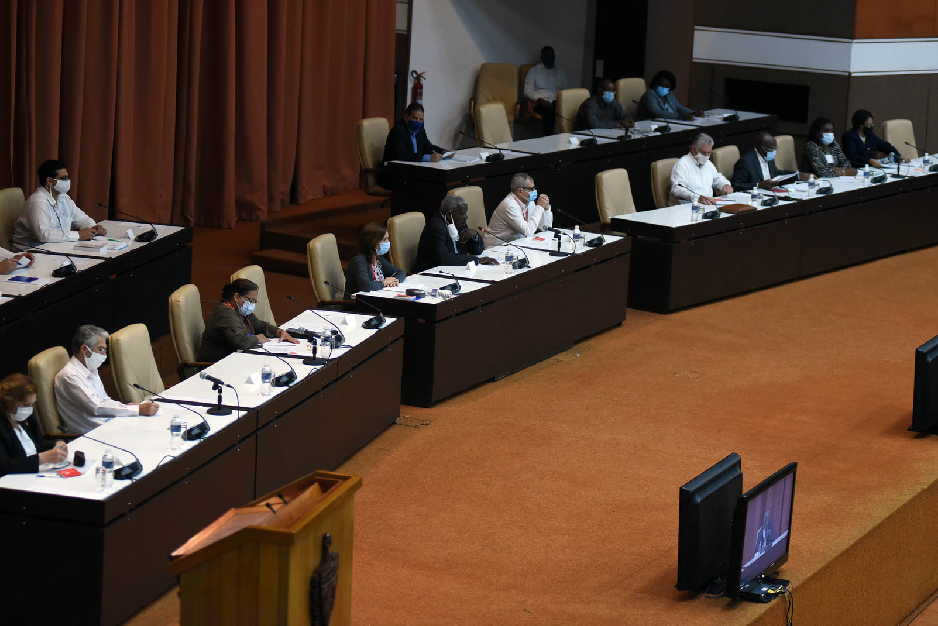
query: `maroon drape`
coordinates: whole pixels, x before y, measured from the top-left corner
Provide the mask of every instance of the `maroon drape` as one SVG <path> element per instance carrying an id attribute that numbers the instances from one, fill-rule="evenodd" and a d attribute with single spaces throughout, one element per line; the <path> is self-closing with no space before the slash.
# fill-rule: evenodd
<path id="1" fill-rule="evenodd" d="M 358 176 L 354 121 L 364 116 L 393 114 L 394 0 L 160 0 L 7 0 L 0 9 L 0 67 L 8 77 L 0 82 L 0 144 L 8 147 L 5 163 L 0 164 L 0 186 L 22 186 L 28 195 L 35 186 L 35 168 L 44 158 L 65 159 L 75 180 L 73 197 L 90 215 L 105 217 L 110 202 L 113 214 L 201 225 L 232 226 L 236 221 L 262 219 L 293 200 L 304 201 L 357 186 Z"/>

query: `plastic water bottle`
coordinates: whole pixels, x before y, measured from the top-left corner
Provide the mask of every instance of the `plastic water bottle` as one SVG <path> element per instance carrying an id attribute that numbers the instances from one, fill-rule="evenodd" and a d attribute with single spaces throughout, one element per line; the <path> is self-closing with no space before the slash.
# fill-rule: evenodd
<path id="1" fill-rule="evenodd" d="M 873 173 L 868 164 L 864 166 L 863 172 L 864 186 L 870 186 Z"/>
<path id="2" fill-rule="evenodd" d="M 750 203 L 753 207 L 760 208 L 761 198 L 758 187 L 753 187 L 750 193 Z"/>
<path id="3" fill-rule="evenodd" d="M 701 206 L 697 203 L 693 203 L 691 209 L 691 222 L 699 222 L 701 218 L 703 210 Z"/>
<path id="4" fill-rule="evenodd" d="M 170 422 L 170 450 L 178 450 L 182 445 L 182 435 L 186 425 L 185 421 L 175 415 Z"/>
<path id="5" fill-rule="evenodd" d="M 581 233 L 579 225 L 575 225 L 572 236 L 574 252 L 576 252 L 578 245 L 582 242 L 583 238 L 583 234 Z"/>
<path id="6" fill-rule="evenodd" d="M 265 364 L 261 371 L 261 391 L 262 395 L 270 395 L 272 391 L 272 386 L 273 372 L 269 364 Z"/>
<path id="7" fill-rule="evenodd" d="M 101 475 L 99 487 L 104 488 L 108 488 L 113 484 L 114 474 L 114 467 L 115 459 L 109 448 L 108 450 L 107 448 L 101 458 L 101 466 L 104 470 Z"/>
<path id="8" fill-rule="evenodd" d="M 922 164 L 925 168 L 926 167 L 930 164 L 929 153 L 925 152 L 922 159 Z"/>

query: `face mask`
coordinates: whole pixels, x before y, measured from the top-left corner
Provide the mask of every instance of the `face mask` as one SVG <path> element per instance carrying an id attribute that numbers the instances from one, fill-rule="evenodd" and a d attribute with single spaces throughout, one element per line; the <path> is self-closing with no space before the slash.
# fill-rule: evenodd
<path id="1" fill-rule="evenodd" d="M 382 256 L 387 254 L 389 252 L 391 245 L 390 241 L 383 241 L 378 244 L 377 248 L 377 252 L 378 256 Z"/>
<path id="2" fill-rule="evenodd" d="M 773 161 L 776 157 L 777 150 L 768 150 L 764 158 L 768 161 Z"/>
<path id="3" fill-rule="evenodd" d="M 702 166 L 706 164 L 709 160 L 709 155 L 701 153 L 697 153 L 694 157 L 698 164 Z"/>
<path id="4" fill-rule="evenodd" d="M 821 142 L 825 145 L 831 145 L 834 141 L 834 133 L 830 132 L 822 133 L 821 138 Z"/>
<path id="5" fill-rule="evenodd" d="M 70 188 L 70 179 L 65 180 L 57 179 L 53 189 L 58 193 L 64 194 L 69 192 Z"/>
<path id="6" fill-rule="evenodd" d="M 612 103 L 614 99 L 615 95 L 614 92 L 608 91 L 603 91 L 602 94 L 602 100 L 606 103 Z"/>
<path id="7" fill-rule="evenodd" d="M 19 422 L 23 422 L 31 416 L 33 412 L 33 406 L 22 406 L 18 407 L 14 416 L 15 421 Z"/>
<path id="8" fill-rule="evenodd" d="M 247 300 L 242 302 L 239 308 L 241 314 L 246 317 L 252 314 L 255 310 L 256 304 Z"/>
<path id="9" fill-rule="evenodd" d="M 85 361 L 85 366 L 90 370 L 95 371 L 107 360 L 107 355 L 94 351 L 92 351 L 90 356 L 86 356 Z"/>
<path id="10" fill-rule="evenodd" d="M 424 122 L 422 121 L 410 120 L 406 122 L 408 128 L 411 133 L 417 133 L 424 128 Z"/>
<path id="11" fill-rule="evenodd" d="M 534 202 L 536 201 L 538 197 L 538 193 L 536 189 L 529 191 L 529 202 Z"/>
<path id="12" fill-rule="evenodd" d="M 655 90 L 657 94 L 661 97 L 663 97 L 667 96 L 670 92 L 670 88 L 658 85 L 660 86 L 655 86 Z"/>
<path id="13" fill-rule="evenodd" d="M 447 223 L 447 230 L 450 237 L 454 242 L 458 240 L 459 234 L 458 229 L 454 223 Z"/>

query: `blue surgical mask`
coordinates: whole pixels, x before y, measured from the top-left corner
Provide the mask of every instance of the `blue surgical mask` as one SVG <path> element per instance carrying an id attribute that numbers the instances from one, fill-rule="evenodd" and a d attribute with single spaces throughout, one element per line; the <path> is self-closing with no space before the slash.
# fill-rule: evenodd
<path id="1" fill-rule="evenodd" d="M 256 304 L 245 299 L 242 303 L 239 308 L 240 313 L 245 317 L 249 316 L 255 311 Z"/>
<path id="2" fill-rule="evenodd" d="M 662 86 L 661 87 L 660 85 L 655 87 L 655 91 L 660 97 L 664 97 L 668 95 L 671 91 L 670 88 Z"/>
<path id="3" fill-rule="evenodd" d="M 390 241 L 380 241 L 377 247 L 377 254 L 380 256 L 386 255 L 390 251 L 391 245 Z"/>
<path id="4" fill-rule="evenodd" d="M 529 191 L 529 202 L 534 202 L 537 200 L 538 196 L 538 192 L 535 188 L 534 190 Z"/>
<path id="5" fill-rule="evenodd" d="M 764 158 L 768 161 L 773 161 L 775 160 L 777 151 L 775 150 L 768 150 Z"/>
<path id="6" fill-rule="evenodd" d="M 602 91 L 602 100 L 606 103 L 612 103 L 615 97 L 614 92 L 610 91 Z"/>
<path id="7" fill-rule="evenodd" d="M 825 132 L 827 133 L 822 133 L 821 138 L 821 142 L 825 145 L 831 145 L 834 141 L 834 133 L 830 132 Z"/>
<path id="8" fill-rule="evenodd" d="M 424 121 L 408 120 L 406 125 L 411 133 L 417 133 L 424 128 Z"/>

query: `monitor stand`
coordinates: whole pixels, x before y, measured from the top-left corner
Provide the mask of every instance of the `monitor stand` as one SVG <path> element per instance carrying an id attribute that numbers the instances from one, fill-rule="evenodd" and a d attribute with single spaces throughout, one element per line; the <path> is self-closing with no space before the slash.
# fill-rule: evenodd
<path id="1" fill-rule="evenodd" d="M 762 603 L 767 603 L 784 594 L 790 584 L 790 580 L 772 578 L 764 576 L 760 576 L 741 586 L 739 593 L 739 598 L 746 601 Z"/>

